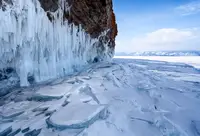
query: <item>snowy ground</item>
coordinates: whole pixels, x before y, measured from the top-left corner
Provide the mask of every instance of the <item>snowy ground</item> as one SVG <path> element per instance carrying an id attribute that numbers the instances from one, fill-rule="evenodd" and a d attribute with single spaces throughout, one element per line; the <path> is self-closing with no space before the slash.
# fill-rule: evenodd
<path id="1" fill-rule="evenodd" d="M 107 63 L 93 64 L 72 78 L 65 80 L 60 79 L 43 86 L 37 86 L 30 88 L 17 89 L 13 92 L 0 99 L 0 132 L 0 136 L 4 134 L 16 134 L 16 136 L 26 135 L 52 136 L 141 136 L 200 136 L 200 70 L 197 69 L 187 64 L 148 60 L 128 59 L 114 59 L 112 63 Z"/>

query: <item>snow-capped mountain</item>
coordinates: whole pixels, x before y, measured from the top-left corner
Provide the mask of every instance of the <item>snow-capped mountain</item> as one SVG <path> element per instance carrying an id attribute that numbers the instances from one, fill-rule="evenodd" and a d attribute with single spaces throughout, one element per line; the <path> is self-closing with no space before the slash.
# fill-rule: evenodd
<path id="1" fill-rule="evenodd" d="M 121 52 L 114 54 L 117 56 L 200 56 L 200 51 L 147 51 L 143 52 L 139 52 L 127 53 Z"/>

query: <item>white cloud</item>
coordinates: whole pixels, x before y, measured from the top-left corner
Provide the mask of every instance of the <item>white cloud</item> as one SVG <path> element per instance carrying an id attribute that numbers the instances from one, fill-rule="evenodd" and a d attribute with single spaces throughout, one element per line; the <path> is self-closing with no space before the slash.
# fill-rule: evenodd
<path id="1" fill-rule="evenodd" d="M 182 42 L 183 40 L 187 40 L 192 38 L 194 36 L 192 32 L 190 31 L 182 31 L 177 29 L 173 29 L 171 28 L 169 29 L 160 29 L 156 31 L 149 33 L 142 37 L 137 37 L 133 39 L 133 43 L 148 44 L 157 45 L 159 46 L 163 44 L 168 44 Z"/>
<path id="2" fill-rule="evenodd" d="M 153 51 L 160 50 L 200 50 L 200 36 L 199 29 L 195 28 L 196 29 L 189 29 L 183 30 L 172 28 L 163 28 L 165 29 L 160 29 L 153 32 L 151 32 L 141 36 L 135 37 L 128 43 L 122 43 L 119 45 L 119 49 L 116 45 L 116 51 L 119 52 L 129 52 L 140 51 L 144 51 L 155 50 Z M 122 45 L 122 44 L 126 44 L 127 45 Z"/>
<path id="3" fill-rule="evenodd" d="M 178 6 L 180 7 L 175 8 L 176 11 L 182 15 L 188 15 L 200 13 L 200 0 L 196 1 L 194 1 L 190 3 L 184 5 Z"/>

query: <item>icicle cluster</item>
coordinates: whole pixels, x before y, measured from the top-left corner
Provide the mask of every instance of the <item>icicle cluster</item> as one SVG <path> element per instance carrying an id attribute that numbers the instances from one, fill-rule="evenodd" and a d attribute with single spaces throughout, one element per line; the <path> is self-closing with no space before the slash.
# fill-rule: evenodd
<path id="1" fill-rule="evenodd" d="M 44 81 L 50 79 L 61 77 L 70 73 L 74 72 L 74 70 L 82 67 L 93 60 L 100 54 L 105 58 L 110 58 L 113 51 L 109 49 L 107 45 L 103 45 L 104 47 L 104 51 L 100 53 L 98 48 L 94 46 L 97 41 L 98 43 L 98 38 L 92 39 L 79 25 L 78 27 L 73 24 L 68 24 L 68 22 L 63 22 L 63 15 L 62 7 L 56 11 L 55 19 L 53 22 L 49 21 L 45 11 L 41 7 L 40 3 L 36 0 L 13 0 L 13 5 L 7 5 L 5 12 L 0 8 L 0 69 L 8 67 L 12 67 L 15 68 L 19 76 L 21 86 L 25 86 L 29 85 L 27 78 L 29 75 L 33 75 L 36 82 Z M 102 33 L 103 36 L 105 33 Z"/>

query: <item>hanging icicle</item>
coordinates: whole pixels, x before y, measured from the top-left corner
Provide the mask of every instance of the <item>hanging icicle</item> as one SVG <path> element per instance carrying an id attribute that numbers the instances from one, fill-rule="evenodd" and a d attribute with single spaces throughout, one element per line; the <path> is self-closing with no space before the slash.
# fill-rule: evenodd
<path id="1" fill-rule="evenodd" d="M 54 13 L 51 14 L 54 15 L 54 21 L 52 22 L 48 19 L 47 14 L 41 7 L 38 0 L 13 0 L 13 5 L 9 7 L 4 11 L 0 8 L 0 69 L 8 67 L 12 67 L 16 70 L 19 77 L 21 86 L 28 86 L 29 84 L 27 78 L 29 75 L 33 75 L 36 82 L 47 81 L 45 80 L 61 77 L 73 72 L 75 69 L 79 69 L 89 63 L 93 61 L 99 54 L 97 47 L 93 46 L 98 42 L 98 38 L 92 39 L 80 26 L 76 26 L 73 24 L 68 24 L 68 21 L 63 22 L 63 8 L 65 3 L 61 0 L 59 3 L 63 5 Z M 102 58 L 111 58 L 112 51 L 108 49 L 105 43 L 105 49 Z M 102 33 L 103 36 L 106 33 Z M 68 10 L 70 8 L 65 8 Z"/>

